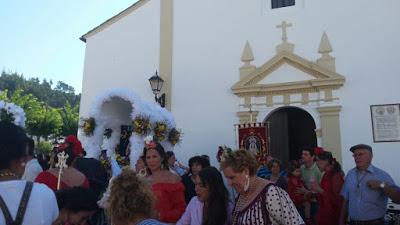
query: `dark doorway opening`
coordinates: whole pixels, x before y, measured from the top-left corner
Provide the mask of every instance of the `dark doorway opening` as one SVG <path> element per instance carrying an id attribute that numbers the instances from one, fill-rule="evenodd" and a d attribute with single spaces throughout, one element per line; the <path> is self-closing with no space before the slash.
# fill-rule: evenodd
<path id="1" fill-rule="evenodd" d="M 289 160 L 298 160 L 301 156 L 302 148 L 307 147 L 313 148 L 317 146 L 317 140 L 315 132 L 315 128 L 316 128 L 314 120 L 308 112 L 296 107 L 282 107 L 270 113 L 265 120 L 265 122 L 269 123 L 270 149 L 271 156 L 282 161 L 283 165 L 286 166 Z"/>

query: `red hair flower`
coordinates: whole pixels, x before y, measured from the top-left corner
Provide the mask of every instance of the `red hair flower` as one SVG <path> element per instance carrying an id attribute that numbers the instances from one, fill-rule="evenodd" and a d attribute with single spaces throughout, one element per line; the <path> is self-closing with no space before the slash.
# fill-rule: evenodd
<path id="1" fill-rule="evenodd" d="M 314 153 L 317 155 L 322 154 L 324 151 L 325 150 L 321 147 L 315 147 L 314 149 Z"/>
<path id="2" fill-rule="evenodd" d="M 59 149 L 62 150 L 63 150 L 68 147 L 71 146 L 72 150 L 74 155 L 77 156 L 81 155 L 83 152 L 82 144 L 81 143 L 77 138 L 75 135 L 70 135 L 66 137 L 64 141 L 64 144 L 61 145 Z"/>

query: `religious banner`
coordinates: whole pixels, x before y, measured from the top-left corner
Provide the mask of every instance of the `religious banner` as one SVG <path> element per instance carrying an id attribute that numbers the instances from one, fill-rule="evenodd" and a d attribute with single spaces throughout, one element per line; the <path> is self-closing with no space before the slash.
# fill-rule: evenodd
<path id="1" fill-rule="evenodd" d="M 269 153 L 268 144 L 267 132 L 267 128 L 265 123 L 251 123 L 249 124 L 242 124 L 238 125 L 238 135 L 239 141 L 238 141 L 240 149 L 245 149 L 249 151 L 255 155 L 258 161 L 261 162 L 265 161 L 266 157 Z"/>

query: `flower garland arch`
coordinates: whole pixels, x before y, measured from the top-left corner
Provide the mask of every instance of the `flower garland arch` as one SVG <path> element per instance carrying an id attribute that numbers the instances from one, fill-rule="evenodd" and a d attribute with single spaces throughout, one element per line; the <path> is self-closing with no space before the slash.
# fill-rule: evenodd
<path id="1" fill-rule="evenodd" d="M 122 121 L 114 118 L 103 116 L 102 111 L 102 107 L 104 103 L 111 100 L 116 97 L 124 100 L 130 103 L 132 110 L 129 117 L 132 124 L 139 121 L 144 118 L 148 119 L 150 127 L 155 127 L 157 123 L 165 123 L 167 131 L 176 131 L 176 125 L 172 114 L 164 108 L 155 103 L 142 100 L 135 92 L 127 89 L 113 89 L 98 96 L 93 103 L 90 111 L 86 118 L 81 118 L 79 126 L 80 127 L 79 132 L 80 139 L 87 153 L 87 157 L 99 158 L 101 149 L 107 149 L 107 156 L 115 159 L 115 155 L 114 150 L 120 139 Z M 133 167 L 140 156 L 144 147 L 144 138 L 148 135 L 155 135 L 154 129 L 149 129 L 148 132 L 139 133 L 133 132 L 129 139 L 130 143 L 130 156 L 129 154 L 131 168 Z M 160 142 L 166 151 L 173 150 L 174 142 L 170 142 L 168 137 Z M 95 126 L 91 128 L 88 122 L 93 120 L 95 121 Z M 86 133 L 85 129 L 92 131 Z"/>
<path id="2" fill-rule="evenodd" d="M 3 121 L 8 121 L 13 123 L 16 125 L 24 128 L 25 126 L 26 116 L 24 110 L 19 106 L 13 103 L 11 103 L 3 101 L 0 100 L 0 120 Z"/>

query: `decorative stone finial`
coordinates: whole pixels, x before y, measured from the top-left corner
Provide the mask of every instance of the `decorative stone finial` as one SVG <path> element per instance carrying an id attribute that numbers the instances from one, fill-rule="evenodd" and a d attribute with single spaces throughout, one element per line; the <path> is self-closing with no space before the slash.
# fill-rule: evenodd
<path id="1" fill-rule="evenodd" d="M 332 52 L 332 48 L 327 35 L 325 31 L 324 31 L 323 35 L 322 35 L 319 47 L 318 52 L 322 54 L 330 54 L 328 53 Z"/>
<path id="2" fill-rule="evenodd" d="M 276 26 L 277 28 L 281 28 L 282 30 L 282 43 L 277 46 L 276 49 L 277 53 L 284 51 L 293 53 L 294 48 L 294 44 L 289 43 L 287 40 L 288 40 L 287 35 L 287 29 L 288 27 L 292 27 L 292 24 L 285 21 L 284 20 L 281 24 Z"/>
<path id="3" fill-rule="evenodd" d="M 321 38 L 320 44 L 318 50 L 318 51 L 321 55 L 322 56 L 318 59 L 317 60 L 317 64 L 331 71 L 335 72 L 336 70 L 335 62 L 335 58 L 330 55 L 330 54 L 333 50 L 327 35 L 326 32 L 324 32 Z"/>
<path id="4" fill-rule="evenodd" d="M 241 61 L 245 63 L 245 65 L 249 65 L 251 61 L 255 60 L 254 59 L 253 53 L 251 47 L 248 40 L 247 42 L 246 40 L 246 43 L 241 57 Z"/>
<path id="5" fill-rule="evenodd" d="M 240 72 L 240 79 L 241 79 L 255 70 L 256 68 L 255 66 L 250 63 L 254 60 L 254 57 L 249 41 L 246 41 L 246 43 L 242 53 L 241 60 L 244 64 L 243 66 L 239 68 Z"/>

